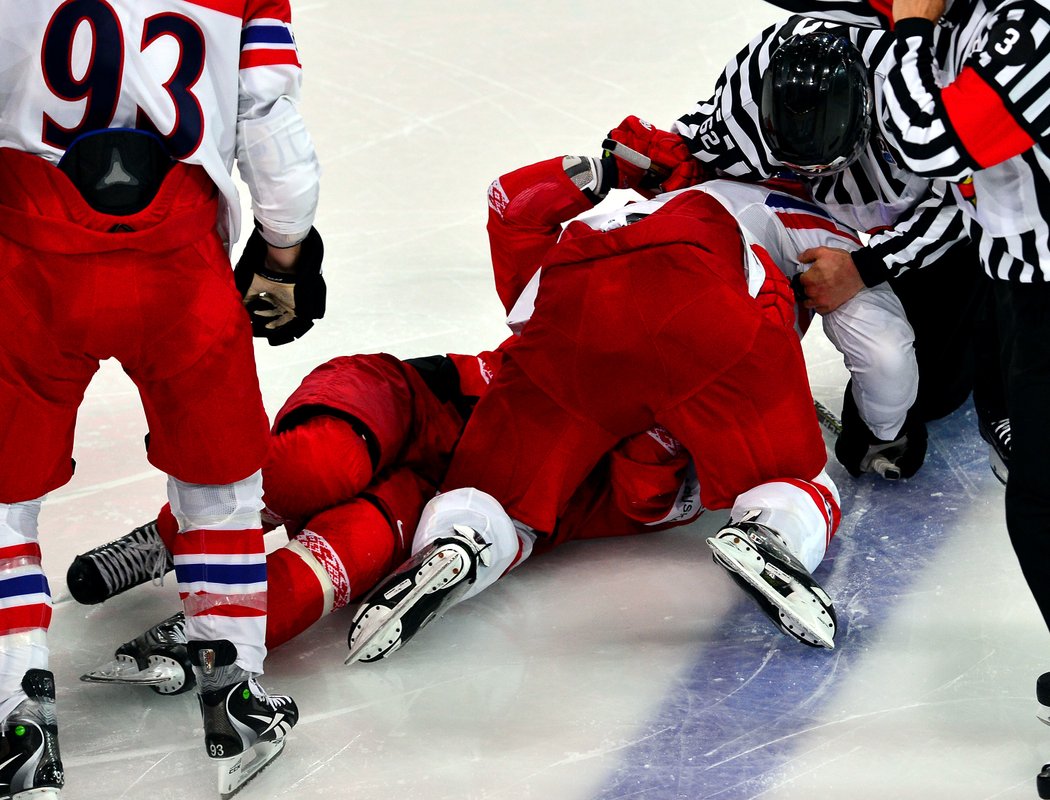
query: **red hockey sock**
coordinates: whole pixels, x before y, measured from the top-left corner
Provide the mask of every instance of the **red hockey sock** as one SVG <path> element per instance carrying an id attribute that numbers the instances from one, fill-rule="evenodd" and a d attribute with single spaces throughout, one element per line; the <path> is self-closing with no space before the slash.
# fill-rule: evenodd
<path id="1" fill-rule="evenodd" d="M 275 647 L 297 635 L 327 614 L 366 592 L 398 562 L 394 557 L 403 553 L 398 537 L 388 520 L 375 505 L 363 499 L 356 499 L 318 514 L 284 547 L 270 554 L 267 561 L 269 578 L 269 608 L 266 640 L 268 647 Z"/>

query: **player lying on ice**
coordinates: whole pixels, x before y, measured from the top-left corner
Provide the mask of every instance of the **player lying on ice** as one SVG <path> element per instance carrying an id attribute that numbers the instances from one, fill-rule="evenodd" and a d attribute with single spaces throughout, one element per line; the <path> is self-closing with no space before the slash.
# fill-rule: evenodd
<path id="1" fill-rule="evenodd" d="M 777 264 L 816 244 L 855 246 L 853 234 L 834 225 L 793 193 L 721 180 L 633 205 L 562 229 L 562 223 L 587 210 L 611 187 L 640 182 L 643 173 L 614 160 L 565 157 L 525 167 L 500 178 L 490 189 L 490 234 L 498 290 L 521 333 L 491 353 L 400 361 L 385 354 L 337 358 L 312 372 L 279 412 L 263 480 L 267 507 L 287 528 L 292 540 L 267 558 L 272 579 L 266 642 L 276 647 L 335 609 L 359 600 L 378 586 L 359 610 L 350 635 L 353 660 L 384 657 L 451 604 L 478 593 L 530 555 L 570 539 L 638 533 L 689 523 L 703 508 L 731 509 L 731 523 L 708 540 L 717 558 L 784 632 L 808 644 L 833 648 L 836 623 L 832 602 L 811 576 L 839 522 L 838 492 L 823 470 L 826 461 L 795 326 L 794 297 Z M 68 575 L 69 588 L 80 602 L 99 602 L 153 576 L 150 551 L 172 566 L 160 542 L 170 545 L 177 526 L 166 508 L 157 521 L 76 559 Z M 177 616 L 121 648 L 125 669 L 103 668 L 95 678 L 162 682 L 161 692 L 183 687 Z M 150 671 L 149 658 L 167 654 L 167 666 Z M 407 574 L 408 592 L 391 592 Z M 444 478 L 443 493 L 424 508 Z M 387 635 L 395 618 L 398 636 Z"/>

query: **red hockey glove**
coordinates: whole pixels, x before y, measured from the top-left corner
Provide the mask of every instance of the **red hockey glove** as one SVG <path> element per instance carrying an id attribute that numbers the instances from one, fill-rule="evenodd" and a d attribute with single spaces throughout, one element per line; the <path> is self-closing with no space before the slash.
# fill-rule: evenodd
<path id="1" fill-rule="evenodd" d="M 673 191 L 701 182 L 704 178 L 702 165 L 690 152 L 683 138 L 677 134 L 658 129 L 646 121 L 633 115 L 628 117 L 609 133 L 608 140 L 634 151 L 649 160 L 649 167 L 636 163 L 636 159 L 612 146 L 605 145 L 616 158 L 618 174 L 617 188 L 629 188 L 634 189 L 649 197 L 664 191 Z"/>

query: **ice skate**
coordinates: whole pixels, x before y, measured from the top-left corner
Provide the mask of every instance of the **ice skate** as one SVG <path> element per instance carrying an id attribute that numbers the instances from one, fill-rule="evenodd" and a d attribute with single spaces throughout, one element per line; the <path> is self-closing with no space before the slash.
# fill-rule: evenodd
<path id="1" fill-rule="evenodd" d="M 350 653 L 345 663 L 373 661 L 385 657 L 408 641 L 422 628 L 456 603 L 476 579 L 478 563 L 488 564 L 487 543 L 470 527 L 455 525 L 453 534 L 446 538 L 439 539 L 416 554 L 380 583 L 363 601 L 354 618 L 348 637 Z"/>
<path id="2" fill-rule="evenodd" d="M 54 699 L 54 679 L 51 672 L 32 668 L 24 676 L 21 687 L 28 697 L 12 711 L 0 729 L 0 798 L 18 800 L 58 800 L 64 780 L 57 735 L 57 722 Z"/>
<path id="3" fill-rule="evenodd" d="M 199 698 L 205 733 L 205 745 L 208 756 L 218 764 L 218 790 L 222 800 L 232 797 L 283 751 L 286 736 L 298 721 L 298 708 L 289 696 L 267 694 L 250 674 L 235 664 L 236 649 L 229 641 L 220 640 L 208 642 L 194 641 L 188 647 L 200 690 Z"/>
<path id="4" fill-rule="evenodd" d="M 728 570 L 732 578 L 754 598 L 762 609 L 782 631 L 808 645 L 833 649 L 837 620 L 831 600 L 798 559 L 785 547 L 777 533 L 768 527 L 746 520 L 725 527 L 707 541 L 714 553 L 715 561 Z"/>
<path id="5" fill-rule="evenodd" d="M 183 612 L 179 612 L 117 648 L 113 660 L 81 676 L 82 681 L 94 683 L 118 683 L 131 685 L 148 686 L 160 694 L 181 694 L 195 687 L 195 680 L 188 657 L 185 632 L 185 617 Z"/>
<path id="6" fill-rule="evenodd" d="M 989 445 L 989 459 L 992 472 L 1001 483 L 1006 484 L 1009 473 L 1009 465 L 1011 446 L 1011 427 L 1009 418 L 986 422 L 979 419 L 979 432 L 981 436 Z"/>
<path id="7" fill-rule="evenodd" d="M 67 572 L 67 585 L 73 598 L 81 604 L 97 604 L 150 580 L 160 579 L 168 572 L 174 569 L 174 563 L 159 534 L 155 520 L 137 528 L 117 539 L 75 557 Z"/>

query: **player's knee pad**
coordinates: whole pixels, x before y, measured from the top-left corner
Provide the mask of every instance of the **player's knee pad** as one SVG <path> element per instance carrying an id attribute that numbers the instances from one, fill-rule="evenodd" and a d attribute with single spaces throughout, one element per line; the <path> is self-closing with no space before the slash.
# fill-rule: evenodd
<path id="1" fill-rule="evenodd" d="M 168 483 L 168 495 L 171 511 L 178 523 L 180 531 L 193 530 L 241 530 L 261 528 L 260 513 L 262 506 L 262 474 L 258 471 L 244 480 L 222 485 L 190 484 L 169 476 Z"/>
<path id="2" fill-rule="evenodd" d="M 272 437 L 270 453 L 262 472 L 266 506 L 283 518 L 304 520 L 323 509 L 348 501 L 358 495 L 372 479 L 373 469 L 366 441 L 347 420 L 325 415 L 313 417 Z"/>
<path id="3" fill-rule="evenodd" d="M 477 489 L 463 488 L 450 491 L 437 496 L 425 506 L 412 545 L 413 554 L 428 545 L 451 534 L 455 525 L 467 526 L 481 536 L 487 547 L 487 565 L 479 561 L 477 578 L 462 599 L 474 596 L 493 584 L 508 570 L 519 563 L 531 553 L 532 539 L 519 533 L 510 517 L 495 498 Z"/>

